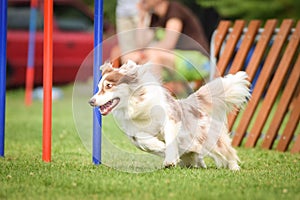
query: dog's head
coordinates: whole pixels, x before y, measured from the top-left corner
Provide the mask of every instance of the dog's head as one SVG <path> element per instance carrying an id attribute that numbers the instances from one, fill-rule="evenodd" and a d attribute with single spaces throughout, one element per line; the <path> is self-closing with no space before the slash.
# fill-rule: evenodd
<path id="1" fill-rule="evenodd" d="M 89 104 L 94 107 L 98 107 L 102 115 L 106 115 L 112 112 L 115 108 L 120 108 L 127 105 L 128 99 L 130 95 L 130 85 L 136 82 L 137 77 L 137 73 L 139 66 L 132 61 L 128 61 L 127 63 L 123 65 L 119 68 L 113 68 L 111 63 L 106 63 L 101 66 L 100 69 L 102 72 L 102 78 L 98 84 L 98 90 L 96 94 L 90 99 Z"/>

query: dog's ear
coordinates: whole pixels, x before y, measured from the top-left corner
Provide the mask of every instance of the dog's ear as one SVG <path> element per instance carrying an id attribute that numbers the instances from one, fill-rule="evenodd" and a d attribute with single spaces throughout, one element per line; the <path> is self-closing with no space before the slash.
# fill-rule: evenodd
<path id="1" fill-rule="evenodd" d="M 118 69 L 120 69 L 120 73 L 127 74 L 127 73 L 131 73 L 135 72 L 138 65 L 133 61 L 131 60 L 129 60 Z"/>
<path id="2" fill-rule="evenodd" d="M 113 67 L 111 62 L 107 61 L 102 65 L 100 66 L 100 70 L 102 71 L 106 71 L 105 70 Z"/>
<path id="3" fill-rule="evenodd" d="M 132 67 L 136 67 L 137 65 L 135 62 L 129 59 L 126 64 L 128 65 L 126 66 Z"/>
<path id="4" fill-rule="evenodd" d="M 131 60 L 129 60 L 119 68 L 119 72 L 124 75 L 121 81 L 121 82 L 126 83 L 131 83 L 136 82 L 137 72 L 138 72 L 137 68 L 138 70 L 138 65 L 133 61 Z"/>

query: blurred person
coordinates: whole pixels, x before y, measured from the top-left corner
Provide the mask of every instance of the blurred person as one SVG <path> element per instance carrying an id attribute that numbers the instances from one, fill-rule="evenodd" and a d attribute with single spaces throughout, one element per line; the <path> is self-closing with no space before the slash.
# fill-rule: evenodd
<path id="1" fill-rule="evenodd" d="M 119 49 L 114 51 L 120 51 L 117 53 L 125 56 L 123 57 L 122 55 L 122 60 L 126 58 L 127 52 L 131 51 L 136 48 L 136 40 L 135 29 L 137 28 L 139 19 L 137 5 L 139 1 L 140 0 L 119 0 L 117 1 L 116 14 L 116 27 L 118 35 Z"/>
<path id="2" fill-rule="evenodd" d="M 131 57 L 133 61 L 140 63 L 148 62 L 149 61 L 156 64 L 170 68 L 172 70 L 162 70 L 160 74 L 164 80 L 168 79 L 172 79 L 172 74 L 170 77 L 170 71 L 176 72 L 178 75 L 183 76 L 187 81 L 191 82 L 198 81 L 196 88 L 200 86 L 200 82 L 209 76 L 210 71 L 208 54 L 209 48 L 209 44 L 200 22 L 190 9 L 177 2 L 166 0 L 140 0 L 138 5 L 139 11 L 139 30 L 149 27 L 148 31 L 139 31 L 140 39 L 138 43 L 140 47 L 148 47 L 141 51 L 136 51 L 134 56 Z M 169 86 L 170 91 L 178 89 L 177 85 Z M 150 23 L 145 23 L 146 19 L 149 14 L 151 15 Z M 155 29 L 151 29 L 151 27 L 155 27 Z"/>

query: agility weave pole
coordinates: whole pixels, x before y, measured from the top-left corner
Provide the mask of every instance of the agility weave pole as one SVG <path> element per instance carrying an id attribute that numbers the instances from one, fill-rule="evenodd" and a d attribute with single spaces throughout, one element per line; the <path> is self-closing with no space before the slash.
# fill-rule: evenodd
<path id="1" fill-rule="evenodd" d="M 7 33 L 7 1 L 6 0 L 2 1 L 1 0 L 0 9 L 0 157 L 4 157 L 5 136 L 5 115 L 6 95 L 6 53 Z"/>
<path id="2" fill-rule="evenodd" d="M 98 83 L 101 78 L 101 73 L 99 69 L 100 66 L 102 62 L 102 49 L 103 27 L 103 0 L 95 0 L 94 3 L 94 52 L 93 81 L 93 90 L 94 94 L 97 92 L 98 88 Z M 101 154 L 102 132 L 102 121 L 100 112 L 98 108 L 93 108 L 93 142 L 92 159 L 94 164 L 97 165 L 101 164 Z"/>
<path id="3" fill-rule="evenodd" d="M 53 62 L 53 39 L 52 35 L 53 29 L 53 0 L 48 0 L 44 2 L 44 58 L 43 62 L 44 66 L 43 77 L 43 92 L 44 90 L 43 97 L 43 144 L 42 157 L 43 161 L 47 162 L 51 162 L 51 146 L 52 124 L 52 84 Z"/>
<path id="4" fill-rule="evenodd" d="M 34 72 L 35 44 L 36 27 L 37 15 L 38 0 L 31 0 L 30 11 L 29 33 L 28 48 L 28 58 L 27 63 L 26 78 L 25 97 L 25 105 L 29 106 L 32 102 L 32 93 L 34 81 Z"/>

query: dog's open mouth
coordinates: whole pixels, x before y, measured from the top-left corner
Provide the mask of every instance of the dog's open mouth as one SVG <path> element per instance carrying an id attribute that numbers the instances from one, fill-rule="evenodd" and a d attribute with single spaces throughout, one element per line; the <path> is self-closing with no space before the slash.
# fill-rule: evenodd
<path id="1" fill-rule="evenodd" d="M 120 98 L 114 98 L 103 105 L 99 106 L 99 109 L 102 115 L 106 115 L 110 113 L 113 109 L 114 108 L 117 106 L 120 100 Z"/>

